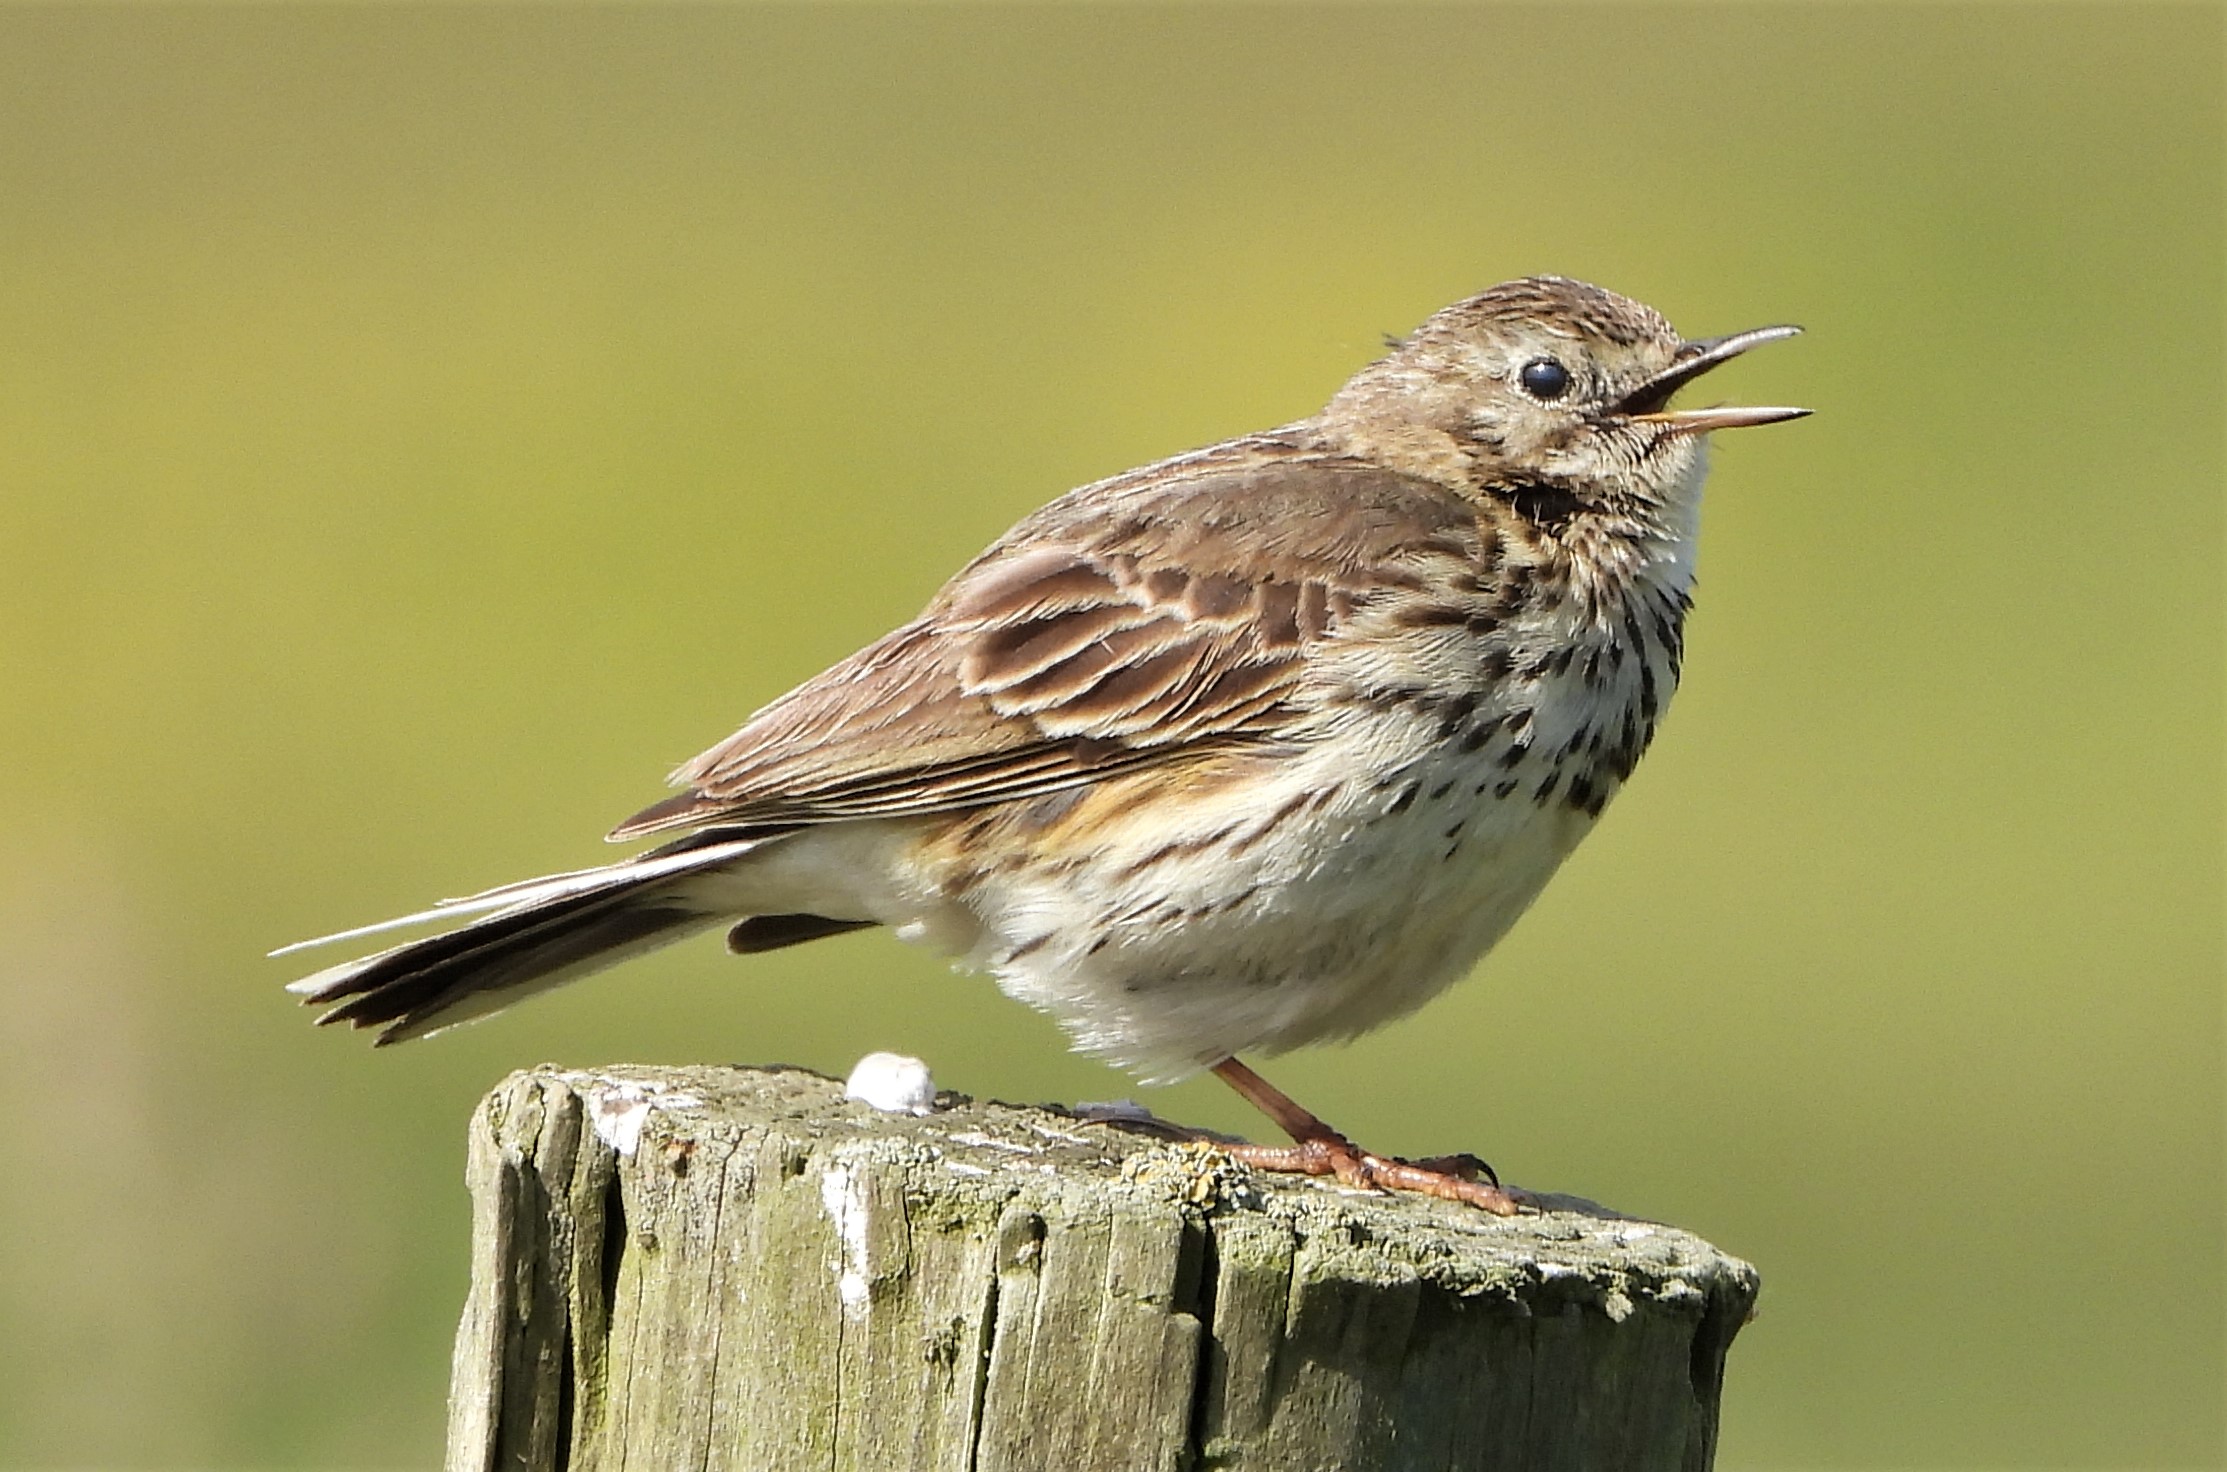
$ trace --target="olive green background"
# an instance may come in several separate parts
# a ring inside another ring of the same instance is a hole
[[[1681,1222],[1761,1265],[1766,1294],[1730,1365],[1723,1467],[2200,1467],[2222,1458],[2222,11],[2204,5],[798,10],[18,8],[0,25],[0,1465],[402,1467],[432,1462],[465,1259],[462,1122],[506,1069],[537,1061],[787,1060],[839,1071],[873,1047],[924,1054],[947,1087],[1015,1099],[1109,1098],[1134,1091],[993,988],[878,934],[740,962],[706,939],[434,1043],[376,1054],[292,1008],[270,946],[516,876],[598,860],[598,834],[758,704],[916,610],[943,576],[1034,503],[1097,475],[1311,411],[1392,332],[1499,278],[1553,269],[1641,296],[1697,335],[1792,319],[1811,330],[1710,379],[1709,395],[1816,407],[1802,424],[1721,437],[1686,685],[1663,737],[1597,835],[1476,978],[1408,1022],[1268,1072],[1380,1150],[1479,1149],[1510,1178]],[[1150,1093],[1164,1114],[1257,1130],[1217,1085]]]

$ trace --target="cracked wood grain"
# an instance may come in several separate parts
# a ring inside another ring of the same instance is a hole
[[[800,1070],[542,1068],[507,1079],[474,1115],[468,1176],[474,1203],[472,1284],[455,1347],[448,1464],[452,1472],[506,1469],[915,1469],[919,1472],[1109,1472],[1113,1469],[1705,1469],[1711,1464],[1725,1351],[1755,1301],[1754,1270],[1687,1234],[1563,1200],[1542,1216],[1495,1219],[1444,1202],[1351,1195],[1323,1182],[1254,1177],[1217,1156],[1043,1111],[961,1100],[927,1118],[881,1114],[842,1098],[839,1084]]]

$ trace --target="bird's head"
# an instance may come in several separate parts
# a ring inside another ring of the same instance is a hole
[[[1753,347],[1799,333],[1797,326],[1764,327],[1722,337],[1684,340],[1655,309],[1598,287],[1561,277],[1532,277],[1505,283],[1437,312],[1342,390],[1325,415],[1378,445],[1456,457],[1464,480],[1486,487],[1499,483],[1552,488],[1582,507],[1663,508],[1685,501],[1698,486],[1705,437],[1710,431],[1785,421],[1810,412],[1794,407],[1671,408],[1673,400],[1690,382]]]

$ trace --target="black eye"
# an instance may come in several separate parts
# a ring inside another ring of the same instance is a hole
[[[1570,388],[1571,378],[1567,369],[1557,359],[1541,357],[1527,362],[1520,371],[1519,378],[1524,391],[1541,400],[1552,400],[1561,397]]]

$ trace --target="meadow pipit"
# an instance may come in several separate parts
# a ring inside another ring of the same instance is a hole
[[[620,824],[613,839],[663,835],[660,845],[613,864],[510,885],[391,923],[464,923],[292,984],[330,1022],[382,1027],[381,1044],[428,1034],[714,925],[744,954],[879,925],[942,949],[1063,1022],[1080,1048],[1161,1078],[1212,1068],[1292,1134],[1294,1146],[1244,1149],[1255,1164],[1428,1192],[1508,1212],[1517,1196],[1461,1171],[1361,1152],[1237,1061],[1236,1054],[1354,1036],[1420,1006],[1473,964],[1515,921],[1634,769],[1678,680],[1708,431],[1795,419],[1800,408],[1669,408],[1690,380],[1795,327],[1684,341],[1655,310],[1591,285],[1546,276],[1509,282],[1442,310],[1345,385],[1319,414],[1085,485],[1029,516],[951,580],[917,618],[780,698],[672,777],[682,791]]]

